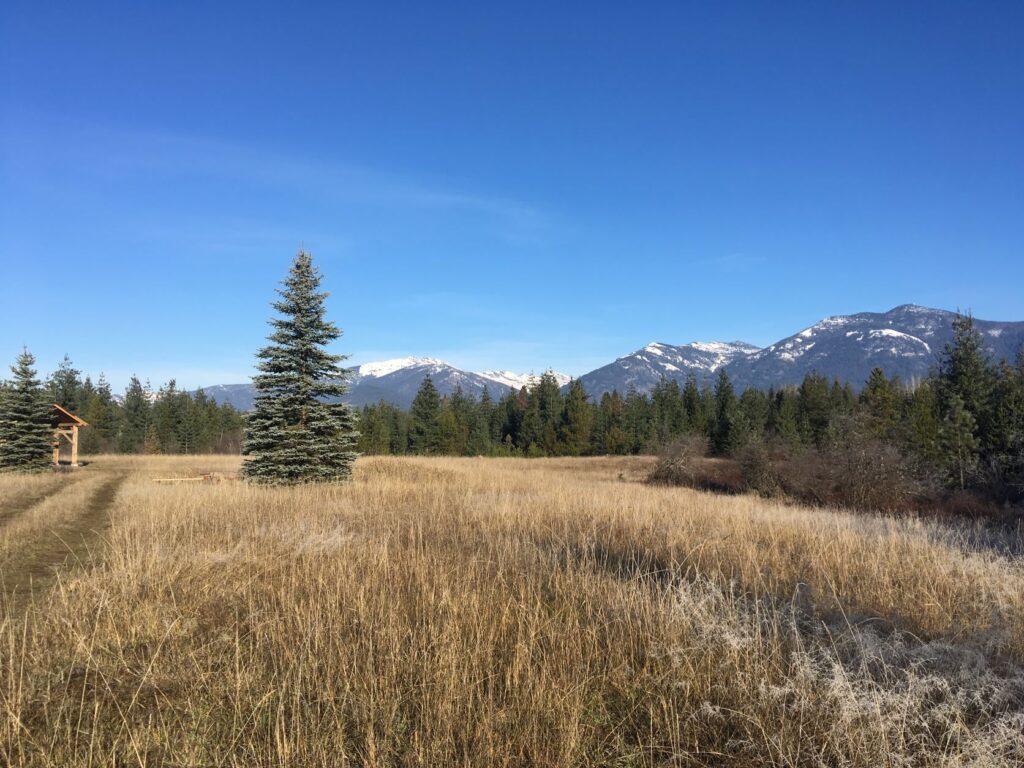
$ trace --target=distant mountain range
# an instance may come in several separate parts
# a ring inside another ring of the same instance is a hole
[[[421,357],[407,357],[370,363],[350,369],[349,392],[345,400],[356,406],[376,403],[383,400],[403,408],[410,406],[424,378],[429,375],[441,395],[450,395],[459,386],[465,394],[480,398],[485,387],[494,399],[498,399],[511,388],[517,390],[532,383],[540,377],[533,374],[520,374],[507,371],[493,371],[478,373],[461,370],[441,360]],[[204,393],[222,403],[229,403],[240,410],[249,410],[253,407],[255,392],[251,383],[210,386],[203,389]],[[560,385],[568,384],[570,377],[565,374],[553,373]]]
[[[859,386],[875,366],[908,382],[926,377],[952,336],[952,323],[957,313],[907,304],[883,313],[866,313],[830,317],[762,349],[744,342],[694,342],[678,346],[655,342],[579,377],[589,396],[596,398],[611,390],[648,392],[664,377],[681,382],[693,373],[701,384],[708,384],[723,366],[738,389],[796,385],[811,371]],[[408,357],[353,367],[348,401],[357,406],[384,400],[407,409],[425,375],[429,374],[442,396],[449,394],[458,386],[478,398],[486,385],[492,397],[501,397],[510,387],[517,390],[537,379],[533,374],[518,374],[506,371],[468,372],[436,359]],[[1024,322],[1000,322],[975,319],[975,324],[991,357],[1013,360],[1024,343]],[[254,395],[251,383],[205,387],[206,395],[245,411],[251,409]],[[569,384],[569,376],[554,374],[562,386]]]
[[[925,378],[947,344],[952,340],[952,323],[957,313],[907,304],[883,313],[866,313],[830,317],[762,349],[743,342],[695,342],[682,346],[654,343],[580,377],[586,391],[594,398],[615,389],[624,394],[632,384],[640,392],[650,391],[662,376],[683,382],[692,372],[701,383],[709,383],[723,366],[737,389],[778,387],[798,384],[811,371],[858,386],[866,380],[872,368],[877,367],[908,382]],[[992,358],[1013,360],[1024,342],[1024,322],[998,322],[974,319],[975,326]]]
[[[758,353],[760,348],[744,342],[735,341],[731,342],[693,342],[679,347],[654,341],[643,348],[583,375],[580,379],[587,393],[593,397],[598,397],[615,389],[624,395],[632,386],[639,392],[648,392],[656,386],[662,377],[684,381],[692,373],[703,383],[721,367],[727,366],[739,358]]]

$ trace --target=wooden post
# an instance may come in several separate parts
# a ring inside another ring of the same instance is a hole
[[[59,460],[60,440],[59,436],[55,436],[55,441],[53,447],[53,462],[54,466],[59,465]]]
[[[79,429],[77,425],[72,427],[72,438],[71,461],[71,465],[77,467],[78,465],[78,435]]]

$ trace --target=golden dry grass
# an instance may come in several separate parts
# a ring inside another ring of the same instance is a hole
[[[96,516],[95,490],[126,474],[109,509],[108,543],[103,558],[68,567],[27,607],[8,602],[0,642],[0,693],[4,710],[0,754],[11,765],[404,765],[543,766],[612,765],[1020,765],[1024,759],[1024,565],[1018,558],[977,546],[964,534],[919,521],[872,518],[641,484],[645,460],[361,459],[352,485],[274,490],[234,482],[158,484],[152,478],[234,471],[238,460],[219,458],[98,459],[67,488],[15,516],[3,541],[25,543],[84,504]]]

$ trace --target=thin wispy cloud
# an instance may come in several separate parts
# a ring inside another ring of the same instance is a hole
[[[546,226],[546,215],[533,204],[500,195],[456,188],[445,182],[323,157],[312,158],[269,150],[254,143],[234,142],[194,135],[49,122],[40,128],[31,120],[7,124],[0,156],[10,169],[41,164],[63,177],[86,176],[112,184],[142,180],[155,183],[162,178],[239,184],[247,190],[266,188],[277,192],[317,198],[320,202],[357,203],[376,207],[446,211],[492,219],[493,224],[529,235]],[[42,132],[45,137],[46,152],[35,151]]]

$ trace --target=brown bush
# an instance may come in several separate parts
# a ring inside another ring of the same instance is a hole
[[[708,452],[708,439],[702,435],[688,435],[675,440],[662,451],[655,466],[648,476],[647,481],[655,484],[676,485],[693,487],[697,478],[699,464]]]
[[[777,495],[781,488],[781,484],[777,468],[780,462],[784,457],[777,448],[774,452],[768,444],[760,440],[755,440],[744,446],[737,454],[737,460],[743,480],[747,488],[765,496]]]
[[[737,461],[747,488],[766,496],[784,496],[815,505],[843,506],[861,510],[903,512],[918,509],[924,495],[924,484],[914,466],[897,448],[862,432],[850,429],[824,450],[810,449],[797,453],[790,453],[782,445],[753,441],[738,452]]]
[[[920,491],[920,486],[906,457],[894,446],[872,438],[856,438],[844,441],[834,446],[827,452],[825,459],[829,472],[831,489],[837,503],[859,509],[887,511],[907,511],[913,507],[913,501]]]
[[[733,459],[717,458],[706,458],[698,462],[696,476],[692,486],[699,489],[734,494],[742,493],[749,489],[739,462]]]

